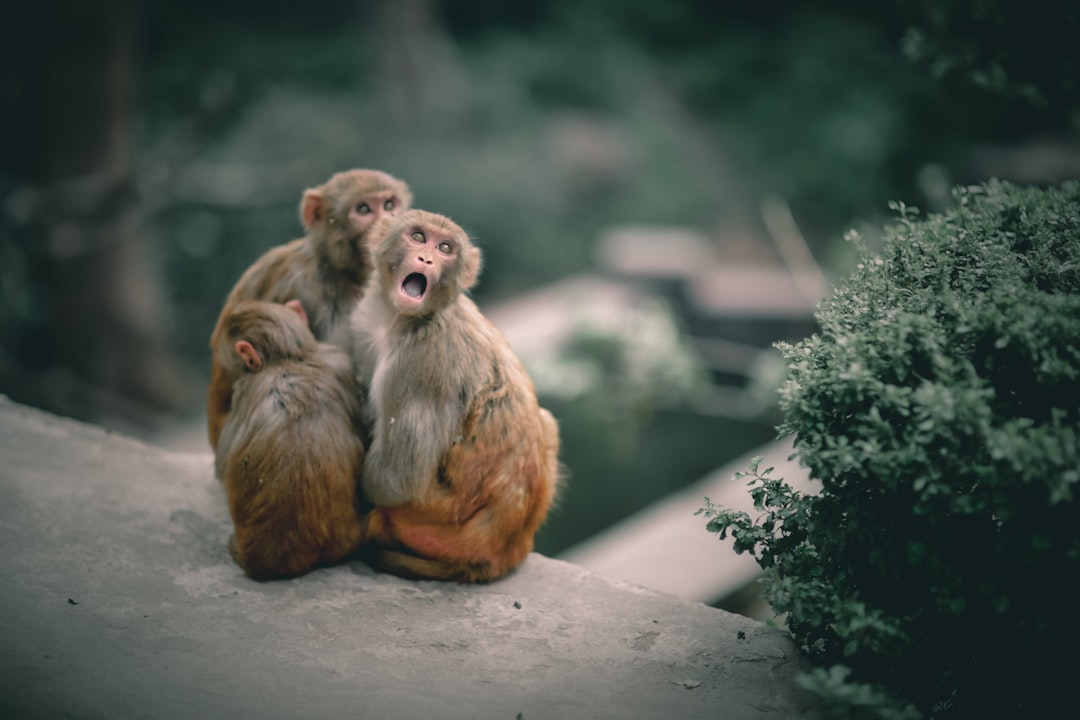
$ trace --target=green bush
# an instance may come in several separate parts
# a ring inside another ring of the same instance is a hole
[[[1071,704],[1072,656],[1080,636],[1075,617],[1080,558],[1080,182],[1049,189],[1025,188],[996,181],[955,191],[952,210],[920,219],[917,210],[895,203],[900,222],[886,230],[881,254],[866,253],[852,276],[818,309],[820,332],[798,344],[780,346],[789,368],[781,394],[782,434],[794,434],[798,458],[823,485],[818,493],[803,496],[753,463],[748,474],[758,518],[705,504],[710,531],[734,538],[736,552],[750,552],[765,570],[765,595],[817,669],[802,676],[801,683],[819,697],[826,715],[837,717],[1038,717]]]

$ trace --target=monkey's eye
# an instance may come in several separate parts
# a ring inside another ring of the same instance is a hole
[[[411,233],[411,237],[415,242],[420,243],[426,243],[426,236],[421,230],[416,230]]]
[[[368,203],[364,202],[360,202],[356,207],[356,213],[363,215],[369,214],[372,212],[371,208]]]
[[[453,248],[452,244],[447,241],[442,241],[436,246],[439,251],[445,254],[450,254]]]
[[[395,203],[394,199],[389,199],[384,202],[383,206],[384,210],[388,211],[392,211],[395,207]]]

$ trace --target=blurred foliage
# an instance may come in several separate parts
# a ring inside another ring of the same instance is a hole
[[[929,0],[900,0],[910,21],[901,42],[903,54],[948,88],[964,90],[974,88],[985,91],[985,98],[1005,111],[982,117],[994,133],[1009,139],[1018,125],[1080,128],[1080,54],[1075,49],[1076,38],[1080,35],[1080,7],[1070,0],[956,0],[946,3]]]
[[[685,0],[661,4],[612,2],[517,4],[470,0],[430,4],[435,16],[404,57],[388,49],[386,5],[374,2],[328,2],[319,13],[297,13],[290,3],[268,3],[255,14],[237,0],[204,5],[167,0],[141,9],[143,29],[136,101],[141,186],[153,211],[151,227],[177,319],[177,349],[198,363],[219,303],[240,271],[265,248],[300,234],[295,208],[301,190],[345,166],[379,166],[410,181],[420,205],[452,215],[480,241],[487,260],[477,299],[496,299],[593,265],[592,245],[600,230],[618,223],[684,224],[713,231],[756,221],[756,199],[766,190],[786,197],[819,255],[829,260],[840,229],[877,216],[889,196],[919,199],[918,170],[930,161],[962,173],[960,154],[979,132],[904,60],[898,50],[905,19],[899,7],[853,10],[841,2],[777,3],[756,10]],[[200,175],[247,166],[253,174],[225,187],[238,198],[185,191]],[[418,63],[402,70],[401,57]]]
[[[686,408],[691,397],[709,387],[710,380],[700,357],[690,345],[669,304],[654,299],[641,302],[619,315],[583,315],[572,319],[572,336],[566,345],[542,356],[523,355],[539,394],[577,404],[592,413],[598,426],[611,428],[616,439],[629,436],[658,409]]]

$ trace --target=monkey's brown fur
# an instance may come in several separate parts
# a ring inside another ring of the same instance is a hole
[[[357,504],[357,482],[365,451],[355,421],[360,405],[350,356],[342,348],[316,341],[297,302],[288,306],[258,301],[238,302],[223,320],[215,349],[223,366],[240,377],[234,385],[233,407],[224,425],[215,456],[216,473],[223,481],[235,530],[229,552],[248,576],[260,580],[300,575],[316,567],[341,561],[358,548],[363,539],[363,526]]]
[[[361,294],[371,272],[368,234],[374,223],[396,215],[412,203],[411,191],[403,181],[377,170],[356,169],[336,174],[320,186],[305,191],[300,207],[300,216],[307,234],[303,237],[273,248],[260,257],[241,277],[226,300],[210,340],[211,348],[223,331],[223,323],[240,301],[263,300],[279,303],[294,299],[300,300],[308,314],[311,329],[319,341],[347,343],[347,339],[338,336],[347,326],[348,317]],[[211,446],[216,448],[221,430],[231,406],[231,389],[236,376],[229,375],[216,360],[212,360],[208,399],[208,434]]]
[[[531,380],[501,334],[483,316],[465,292],[474,285],[481,266],[480,253],[460,227],[441,215],[411,209],[372,232],[375,279],[353,314],[354,360],[370,388],[368,413],[373,432],[362,475],[363,494],[376,506],[368,517],[368,533],[377,566],[405,576],[487,582],[507,574],[524,560],[555,496],[559,475],[557,423],[548,411],[539,407]]]

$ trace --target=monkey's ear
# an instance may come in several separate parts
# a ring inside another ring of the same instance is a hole
[[[302,319],[305,324],[308,324],[308,318],[300,300],[298,299],[292,299],[283,304],[286,307],[294,312]]]
[[[240,355],[249,371],[254,372],[258,372],[262,366],[262,360],[258,353],[250,342],[241,340],[236,342],[234,346],[236,352]]]
[[[300,210],[301,220],[305,229],[309,231],[317,224],[322,221],[325,215],[325,197],[321,189],[316,188],[306,190],[303,195]]]
[[[480,250],[476,246],[470,245],[465,252],[462,253],[461,262],[460,286],[461,290],[466,291],[472,288],[477,281],[482,265],[482,255]]]

